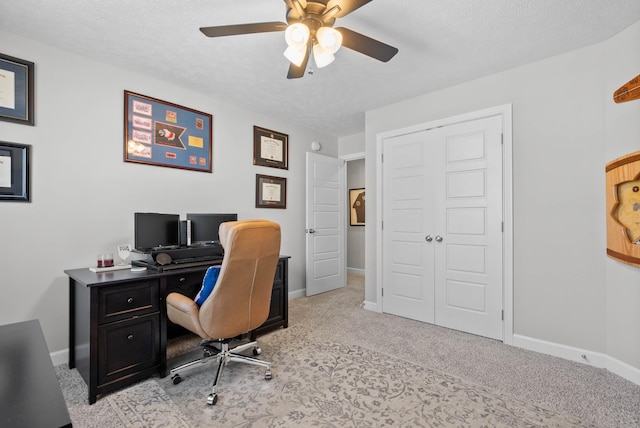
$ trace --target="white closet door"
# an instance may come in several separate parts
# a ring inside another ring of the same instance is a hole
[[[438,325],[501,340],[503,339],[502,303],[502,135],[502,117],[494,117],[463,123],[434,130],[430,135],[429,144],[442,148],[438,156],[442,160],[439,166],[436,183],[436,232],[442,239],[435,240],[435,321]]]
[[[494,116],[383,140],[383,167],[383,311],[406,317],[501,340],[503,335],[502,306],[502,117]]]
[[[433,160],[429,153],[431,148],[426,143],[426,131],[387,139],[383,143],[384,160],[383,167],[384,180],[383,227],[383,311],[390,313],[430,323],[434,323],[434,274],[433,270],[434,246],[426,244],[425,237],[429,234],[433,235],[434,218],[431,203],[434,198],[433,186],[427,184],[433,181]]]

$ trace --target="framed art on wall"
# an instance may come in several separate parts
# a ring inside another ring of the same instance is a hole
[[[349,192],[350,222],[350,226],[365,226],[365,188],[360,188],[358,189],[350,189]]]
[[[212,115],[199,111],[150,97],[130,92],[125,90],[124,95],[125,108],[124,129],[124,162],[129,162],[206,172],[212,173]]]
[[[288,135],[274,131],[254,126],[254,165],[265,166],[283,169],[288,169]]]
[[[30,154],[31,146],[5,142],[0,142],[0,201],[11,201],[30,202]]]
[[[279,208],[286,209],[286,178],[256,174],[256,208]]]
[[[0,120],[24,124],[34,126],[34,63],[16,58],[6,55],[0,54]]]

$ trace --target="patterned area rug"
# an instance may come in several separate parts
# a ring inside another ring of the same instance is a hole
[[[137,384],[106,397],[106,399],[118,416],[124,427],[190,427],[187,418],[155,380],[151,379]]]
[[[66,364],[55,367],[57,377],[62,389],[73,426],[77,428],[115,428],[128,427],[145,428],[168,427],[191,427],[189,420],[182,412],[179,406],[175,404],[155,379],[149,379],[106,395],[98,399],[94,405],[88,405],[88,387],[77,370],[69,370]]]
[[[188,417],[192,426],[293,427],[381,427],[385,426],[404,427],[584,427],[578,420],[495,393],[487,389],[429,369],[361,347],[332,342],[314,343],[306,341],[303,337],[292,340],[291,334],[272,334],[263,337],[260,344],[263,351],[261,358],[272,362],[273,379],[265,382],[263,368],[237,363],[227,364],[218,388],[219,400],[215,406],[207,406],[206,400],[214,374],[215,360],[180,373],[184,381],[178,385],[173,385],[169,377],[156,380]]]

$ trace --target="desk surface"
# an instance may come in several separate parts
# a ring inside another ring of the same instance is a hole
[[[179,269],[168,270],[163,272],[156,271],[152,269],[148,269],[140,272],[134,272],[129,269],[97,273],[92,271],[88,268],[81,268],[64,270],[64,273],[79,283],[89,287],[104,285],[112,285],[117,283],[139,279],[149,279],[171,275],[178,275],[195,271],[201,271],[203,266],[187,267]],[[290,258],[290,256],[280,255],[280,258]]]
[[[4,427],[71,427],[71,422],[64,398],[51,361],[48,348],[38,319],[24,322],[0,326],[0,370],[3,380],[0,384],[0,425]]]

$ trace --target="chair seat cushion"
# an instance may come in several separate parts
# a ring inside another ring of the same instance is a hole
[[[202,286],[200,290],[196,296],[194,300],[198,306],[201,306],[213,290],[218,278],[220,272],[221,266],[217,265],[208,268],[203,279]]]

